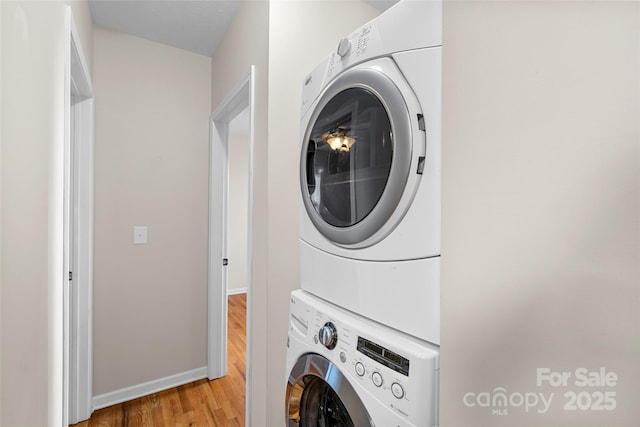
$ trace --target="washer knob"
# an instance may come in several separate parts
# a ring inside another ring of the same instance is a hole
[[[338,336],[336,328],[334,324],[330,322],[326,322],[324,326],[320,328],[318,335],[319,340],[327,349],[331,349],[335,348],[336,344],[337,344]]]
[[[343,58],[349,54],[351,50],[352,44],[348,37],[343,37],[340,41],[337,48],[337,54],[342,58]]]

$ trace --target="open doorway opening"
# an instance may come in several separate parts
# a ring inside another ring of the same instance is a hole
[[[228,152],[229,156],[228,165],[229,188],[227,200],[227,253],[228,257],[227,274],[227,292],[228,296],[246,294],[247,288],[248,248],[247,244],[248,238],[249,160],[249,109],[245,108],[229,124]]]
[[[62,416],[63,426],[89,418],[92,411],[92,318],[93,261],[93,155],[94,133],[94,90],[71,9],[67,6],[66,15],[68,34],[68,53],[66,68],[64,172],[64,207],[63,230],[64,235],[63,262],[63,361],[63,401]]]
[[[215,379],[226,375],[228,366],[228,337],[229,329],[228,314],[229,294],[238,295],[246,294],[245,306],[246,346],[244,353],[245,366],[245,419],[249,425],[250,405],[251,369],[247,355],[251,353],[251,340],[252,272],[253,176],[253,155],[254,79],[255,67],[251,69],[211,115],[210,167],[208,305],[208,379]]]
[[[227,338],[227,371],[229,378],[238,383],[245,381],[246,373],[246,306],[247,298],[248,262],[249,256],[248,252],[249,158],[249,108],[247,107],[229,122],[228,153],[227,230],[226,234],[227,242],[227,305],[228,309]]]

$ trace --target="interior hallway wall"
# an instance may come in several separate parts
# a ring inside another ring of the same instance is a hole
[[[237,84],[252,64],[256,66],[256,106],[255,129],[253,270],[254,278],[251,301],[249,305],[252,333],[250,361],[252,384],[250,398],[252,403],[251,422],[257,425],[280,425],[284,423],[283,412],[272,408],[284,408],[284,372],[289,292],[298,287],[298,212],[297,204],[299,108],[302,80],[334,47],[341,35],[307,31],[320,22],[332,21],[347,33],[378,14],[377,10],[361,2],[294,2],[288,1],[256,2],[248,1],[242,6],[213,59],[212,70],[212,104],[213,110]]]
[[[94,396],[206,367],[207,313],[208,148],[209,132],[211,58],[120,33],[94,28],[94,83],[96,95],[94,321]],[[148,244],[133,245],[133,226],[148,226]]]
[[[567,427],[638,426],[640,412],[640,214],[640,2],[517,2],[451,1],[444,4],[444,51],[442,268],[441,427]],[[600,375],[600,367],[619,377],[613,386],[575,386],[579,367]],[[570,373],[566,385],[551,386],[547,380],[538,385],[538,368]],[[478,406],[478,393],[501,397],[500,388],[513,399],[505,406]],[[527,411],[516,393],[537,393],[538,404]],[[612,408],[611,395],[603,401],[604,393],[614,393],[615,409],[598,411],[596,406]],[[546,412],[538,394],[554,397]],[[566,393],[580,393],[577,405]]]
[[[253,215],[252,257],[253,282],[247,306],[249,320],[248,327],[252,333],[249,348],[247,376],[251,378],[251,388],[247,397],[251,402],[251,411],[249,425],[263,426],[268,409],[266,405],[266,377],[267,373],[266,356],[268,336],[266,307],[268,291],[267,286],[267,260],[265,255],[267,248],[267,218],[265,214],[267,207],[267,127],[268,45],[268,11],[271,3],[264,1],[244,1],[220,44],[212,61],[211,86],[211,99],[212,111],[216,109],[224,98],[238,85],[243,77],[249,72],[251,65],[255,66],[254,166],[253,175]]]
[[[2,348],[2,303],[2,265],[3,264],[2,249],[2,174],[0,170],[0,349]],[[2,93],[2,36],[2,11],[3,9],[0,5],[0,168],[2,164],[2,106],[3,102]],[[2,395],[2,353],[0,350],[0,396]],[[0,423],[2,420],[2,405],[3,403],[2,398],[0,398]]]
[[[0,247],[0,286],[2,293],[0,304],[0,347],[2,351],[2,364],[0,370],[0,425],[7,427],[61,425],[62,419],[62,289],[64,275],[62,269],[63,164],[65,79],[66,40],[68,33],[65,23],[66,4],[71,3],[85,58],[90,62],[92,47],[90,36],[83,28],[92,27],[86,1],[14,1],[4,0],[0,2],[1,76],[0,85],[2,121],[0,141],[1,228]]]
[[[361,1],[338,2],[334,1],[277,1],[270,1],[269,18],[269,86],[268,219],[269,245],[265,253],[268,258],[268,307],[267,320],[269,327],[267,398],[267,408],[284,408],[285,388],[285,366],[289,303],[289,293],[299,287],[299,236],[298,221],[300,112],[301,91],[304,78],[336,47],[340,39],[379,14],[378,10]],[[270,410],[266,419],[266,426],[281,426],[285,423],[283,410]],[[325,31],[328,26],[332,31]]]

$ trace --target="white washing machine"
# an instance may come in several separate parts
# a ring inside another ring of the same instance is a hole
[[[321,300],[301,290],[291,293],[288,348],[287,353],[286,419],[288,427],[437,427],[439,360],[438,347],[381,325]]]
[[[304,80],[301,130],[300,193],[301,287],[312,293],[365,316],[436,344],[440,343],[440,230],[442,5],[439,1],[405,1],[398,3],[375,19],[341,40],[335,51]]]

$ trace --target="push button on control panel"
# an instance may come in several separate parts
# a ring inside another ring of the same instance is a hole
[[[355,370],[358,376],[362,377],[365,373],[365,369],[364,365],[360,362],[357,362],[355,365]]]
[[[399,383],[395,382],[391,385],[391,390],[393,395],[398,399],[402,399],[404,397],[405,393],[403,388]]]
[[[383,379],[380,373],[378,372],[374,372],[372,375],[372,380],[375,386],[377,387],[381,387],[383,383]]]

